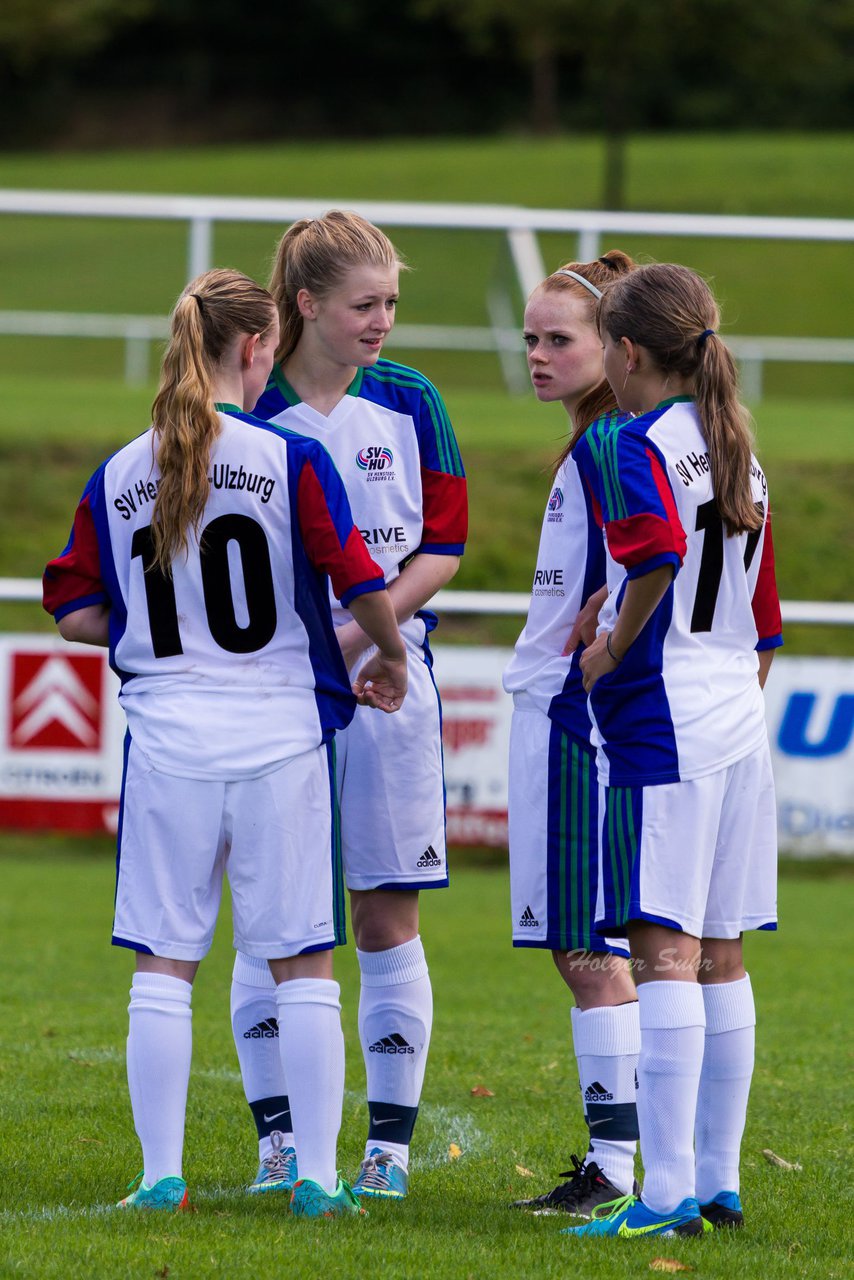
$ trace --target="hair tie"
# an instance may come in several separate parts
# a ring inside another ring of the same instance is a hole
[[[699,336],[697,341],[700,349],[702,350],[709,336],[715,334],[715,330],[707,327]]]
[[[553,274],[566,276],[572,278],[581,284],[598,300],[602,298],[602,292],[592,283],[579,273],[569,269],[561,268]]]
[[[204,316],[205,312],[204,307],[202,296],[196,293],[191,293],[190,297],[193,297],[197,302],[200,313]]]
[[[615,265],[614,262],[605,256],[601,256],[596,260],[611,269],[615,269]]]

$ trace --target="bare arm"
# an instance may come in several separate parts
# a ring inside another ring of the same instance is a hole
[[[109,645],[109,608],[105,605],[90,605],[64,615],[57,624],[61,636],[68,641],[103,646]]]
[[[599,634],[582,656],[580,662],[585,690],[589,693],[596,681],[603,675],[613,672],[628,649],[638,636],[665,594],[673,576],[673,566],[664,565],[639,578],[631,579],[627,584],[620,612],[612,632]],[[608,639],[615,658],[608,651]]]
[[[389,585],[387,590],[398,624],[407,621],[453,578],[459,567],[460,557],[423,553],[415,556]],[[361,625],[351,604],[354,620],[337,629],[336,633],[348,670],[352,668],[361,653],[373,642]]]
[[[761,689],[764,689],[776,649],[772,648],[770,649],[762,650],[757,653],[759,664],[758,677]]]
[[[388,590],[367,592],[355,597],[349,606],[368,643],[376,645],[378,650],[362,667],[353,683],[353,691],[361,705],[370,706],[386,712],[392,712],[398,709],[406,693],[408,679],[406,650],[398,627],[393,605]]]

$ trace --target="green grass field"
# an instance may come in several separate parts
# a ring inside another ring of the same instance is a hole
[[[413,1193],[405,1203],[373,1205],[367,1220],[304,1223],[288,1219],[280,1199],[248,1200],[240,1188],[254,1173],[254,1131],[242,1095],[229,1026],[230,928],[225,912],[211,956],[202,967],[194,995],[194,1060],[187,1125],[186,1170],[197,1212],[175,1218],[113,1217],[107,1210],[141,1166],[127,1098],[123,1059],[131,956],[108,946],[114,876],[109,842],[7,834],[0,842],[0,872],[5,883],[0,918],[5,957],[0,1042],[4,1191],[0,1213],[0,1276],[149,1280],[296,1274],[344,1280],[381,1271],[408,1280],[520,1277],[614,1280],[645,1275],[654,1257],[677,1258],[706,1280],[752,1277],[843,1276],[847,1218],[845,1052],[850,1045],[843,1027],[849,989],[837,944],[848,923],[846,866],[785,866],[780,885],[781,931],[748,938],[747,953],[759,1010],[756,1071],[744,1148],[742,1189],[749,1225],[736,1239],[720,1234],[700,1241],[584,1242],[559,1236],[561,1221],[531,1218],[506,1208],[507,1201],[553,1185],[572,1151],[582,1152],[584,1129],[568,1039],[569,1002],[546,954],[510,948],[507,872],[499,855],[460,856],[449,891],[423,895],[423,929],[435,990],[436,1020],[413,1168]],[[348,1053],[347,1088],[339,1161],[352,1174],[360,1158],[366,1120],[363,1070],[356,1035],[357,976],[352,946],[337,953]],[[765,1147],[802,1168],[790,1173],[766,1162]],[[494,1097],[471,1096],[477,1084],[492,1090]],[[463,1154],[450,1160],[452,1142]]]

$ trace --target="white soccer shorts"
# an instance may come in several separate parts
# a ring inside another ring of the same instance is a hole
[[[727,768],[691,781],[643,787],[604,787],[599,890],[595,925],[600,932],[624,932],[627,921],[645,920],[671,927],[697,937],[735,939],[745,930],[776,929],[776,883],[777,837],[775,796],[768,743]]]
[[[405,890],[445,887],[448,883],[445,826],[445,801],[439,696],[424,649],[408,640],[408,691],[400,709],[391,715],[368,707],[358,707],[352,723],[336,737],[343,864],[347,888],[354,890],[390,889]],[[354,666],[354,675],[373,650],[367,650]]]
[[[235,948],[259,959],[282,958],[329,948],[344,940],[344,909],[339,854],[334,842],[334,793],[332,751],[327,745],[299,755],[268,774],[238,781],[197,780],[175,777],[155,770],[132,740],[127,751],[118,840],[117,878],[113,943],[167,958],[192,961],[202,959],[210,948],[221,899],[223,875],[227,874],[231,891]]]

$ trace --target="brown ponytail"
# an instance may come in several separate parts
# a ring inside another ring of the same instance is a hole
[[[358,214],[331,209],[320,218],[301,219],[288,228],[277,247],[269,287],[279,313],[280,340],[275,359],[281,363],[294,351],[302,332],[303,322],[296,296],[303,287],[319,299],[327,295],[353,266],[369,265],[387,268],[405,269],[405,264],[389,239],[376,227]]]
[[[209,495],[208,468],[211,448],[221,426],[212,395],[216,367],[233,340],[240,335],[264,334],[273,322],[275,311],[269,292],[237,271],[215,270],[203,274],[186,287],[173,310],[170,341],[163,359],[159,390],[152,407],[155,459],[161,473],[152,516],[154,567],[167,574],[176,554],[187,551],[188,530],[197,530]]]
[[[601,292],[626,274],[634,270],[635,264],[629,256],[620,250],[610,250],[591,263],[566,263],[544,280],[534,292],[564,294],[584,301],[586,308],[586,316],[592,328],[596,328],[598,303],[597,297],[579,281],[564,273],[571,271],[582,276]],[[567,443],[554,465],[555,474],[590,425],[601,416],[617,408],[614,394],[603,374],[602,380],[582,398],[576,409],[574,428]]]
[[[664,374],[672,372],[693,381],[695,401],[709,453],[716,504],[729,536],[761,527],[762,519],[753,502],[750,479],[752,436],[750,416],[738,398],[738,374],[732,355],[717,333],[720,321],[719,308],[709,287],[693,270],[674,264],[650,264],[641,267],[606,293],[600,304],[599,321],[615,342],[625,336],[645,349]]]

